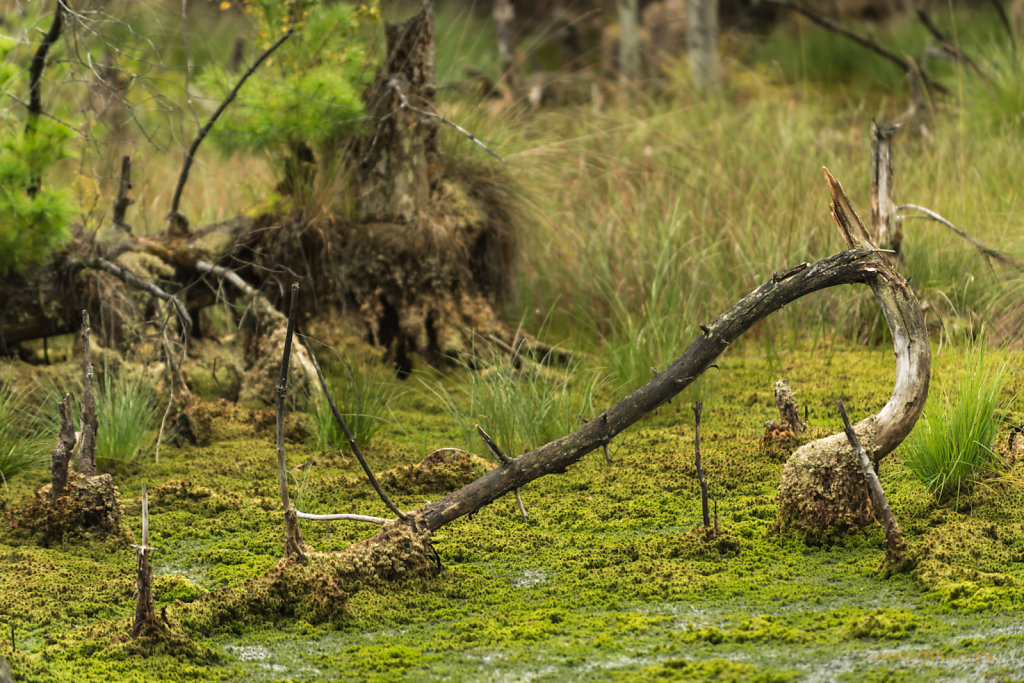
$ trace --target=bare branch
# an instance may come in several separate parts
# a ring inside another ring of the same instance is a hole
[[[318,521],[333,521],[337,520],[346,521],[355,521],[364,522],[382,525],[390,520],[373,516],[343,513],[345,514],[313,514],[296,511],[296,515],[298,519]]]
[[[64,17],[67,9],[64,0],[58,0],[51,25],[33,56],[29,70],[29,81],[30,97],[25,132],[30,135],[35,132],[38,119],[42,112],[41,89],[41,80],[43,71],[45,67],[47,55],[51,47],[60,37],[64,23]],[[27,191],[31,198],[40,190],[41,178],[32,178]]]
[[[985,245],[968,234],[937,213],[925,207],[913,204],[904,204],[896,207],[896,211],[903,211],[908,209],[918,211],[924,214],[923,216],[909,215],[902,215],[897,217],[904,220],[911,219],[932,220],[947,227],[976,247],[985,257],[994,259],[1006,265],[1019,269],[1024,268],[1021,263],[1009,256]]]
[[[701,490],[702,514],[704,527],[709,528],[711,523],[708,500],[707,482],[702,468],[700,446],[700,423],[703,406],[703,403],[698,401],[693,406],[693,410],[695,417],[695,433],[694,437],[695,459],[695,465]]]
[[[765,4],[773,5],[794,11],[804,16],[813,22],[833,32],[844,36],[893,63],[908,73],[919,72],[922,79],[928,88],[943,94],[948,94],[948,89],[940,83],[931,78],[925,71],[917,69],[907,58],[902,57],[882,46],[869,37],[862,36],[848,29],[832,19],[825,17],[803,6],[789,0],[764,0]]]
[[[200,130],[186,153],[183,165],[173,197],[169,217],[171,226],[184,219],[179,212],[179,205],[182,192],[187,181],[189,172],[196,152],[200,144],[207,135],[216,121],[226,108],[235,98],[246,81],[267,58],[293,34],[293,30],[289,27],[288,31],[259,56],[256,60],[242,76],[207,122]]]
[[[846,436],[855,453],[868,490],[874,505],[875,510],[885,530],[887,551],[887,560],[892,561],[899,561],[906,552],[906,542],[902,532],[888,504],[871,459],[861,443],[859,438],[850,422],[842,400],[838,399],[837,404],[843,423]]]
[[[354,454],[362,468],[369,482],[385,505],[399,517],[404,519],[406,515],[400,511],[383,490],[368,464],[352,433],[340,412],[328,387],[322,371],[314,353],[310,347],[306,346],[307,353],[312,361],[319,384],[330,407],[336,422],[341,428]]]
[[[400,108],[406,110],[410,111],[420,116],[436,120],[450,126],[479,146],[491,155],[503,163],[506,161],[503,158],[488,147],[474,135],[459,125],[437,114],[415,107],[409,103],[407,96],[401,87],[397,79],[393,77],[388,81],[388,85],[396,94],[400,101]]]

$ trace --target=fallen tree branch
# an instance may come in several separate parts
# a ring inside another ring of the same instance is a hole
[[[871,460],[851,424],[842,400],[838,398],[837,403],[846,436],[856,455],[858,464],[878,517],[885,530],[887,552],[886,556],[887,562],[899,562],[904,557],[906,550],[906,542],[898,523],[890,508]]]
[[[763,0],[766,4],[781,7],[797,12],[816,24],[845,37],[895,64],[909,74],[918,73],[927,87],[932,90],[944,94],[950,93],[947,88],[932,78],[925,72],[914,65],[908,58],[902,57],[882,46],[869,37],[862,36],[848,29],[832,19],[825,17],[799,4],[786,0]]]
[[[364,522],[382,525],[390,520],[373,516],[343,513],[341,514],[313,514],[296,511],[296,518],[317,521],[333,521],[337,520],[346,521],[355,521]]]
[[[707,332],[701,334],[671,366],[573,433],[516,457],[506,466],[493,470],[466,486],[423,508],[422,512],[428,529],[435,530],[546,474],[563,471],[591,451],[596,449],[686,388],[736,339],[752,325],[787,304],[815,291],[836,285],[869,282],[878,277],[879,259],[873,249],[851,249],[791,271],[790,275],[771,279],[749,294],[707,326]]]
[[[897,217],[901,220],[914,219],[935,221],[947,227],[977,248],[985,257],[994,259],[1006,265],[1019,269],[1024,268],[1024,265],[1007,255],[983,244],[955,225],[937,213],[925,207],[913,204],[904,204],[896,207],[896,211],[913,210],[918,211],[924,214],[923,216],[909,215],[901,215]]]
[[[130,286],[147,292],[155,297],[167,302],[173,307],[180,321],[186,341],[190,338],[193,327],[193,321],[186,308],[178,297],[167,292],[158,285],[150,281],[143,279],[130,270],[101,257],[97,257],[86,262],[87,267],[103,270],[113,275]]]

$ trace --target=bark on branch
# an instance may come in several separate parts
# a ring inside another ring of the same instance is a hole
[[[573,433],[516,457],[505,466],[498,468],[438,501],[425,506],[422,511],[428,530],[435,530],[462,516],[470,513],[544,475],[563,471],[588,453],[596,449],[686,388],[735,340],[754,324],[787,304],[815,291],[842,284],[871,283],[879,278],[882,264],[875,249],[856,248],[833,255],[812,264],[806,264],[773,277],[714,320],[674,363],[647,384],[633,392]]]

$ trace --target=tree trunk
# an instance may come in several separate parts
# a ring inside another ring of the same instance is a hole
[[[430,107],[435,97],[433,0],[421,0],[420,9],[410,20],[401,24],[386,24],[387,57],[365,97],[367,115],[377,122],[373,135],[361,145],[359,163],[359,211],[364,222],[387,222],[404,224],[416,221],[427,208],[438,172],[437,123],[401,106],[402,94],[417,108]]]
[[[640,56],[638,32],[639,28],[639,10],[637,0],[617,0],[617,8],[620,31],[619,54],[619,65],[620,79],[623,85],[630,85],[635,84],[640,68]]]
[[[719,61],[717,49],[718,27],[718,0],[689,0],[687,4],[688,11],[687,32],[687,51],[691,74],[698,91],[705,94],[716,91],[720,84]]]

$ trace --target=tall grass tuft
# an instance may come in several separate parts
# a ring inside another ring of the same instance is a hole
[[[602,383],[598,374],[584,372],[579,364],[572,364],[564,372],[533,364],[525,364],[518,369],[513,367],[502,354],[487,351],[474,353],[474,358],[462,363],[469,376],[469,382],[464,394],[451,391],[441,383],[424,383],[440,405],[455,419],[462,437],[462,445],[466,450],[479,451],[483,447],[474,425],[480,424],[492,437],[504,453],[512,457],[572,432],[581,425],[580,418],[593,416],[595,395]]]
[[[987,475],[997,474],[998,461],[991,447],[1001,423],[999,415],[1000,397],[1005,384],[1008,368],[1006,364],[990,367],[986,365],[983,347],[979,346],[966,352],[960,376],[952,388],[943,392],[939,409],[923,416],[906,443],[902,458],[905,464],[940,502],[968,494],[977,483]]]
[[[46,422],[29,403],[29,394],[14,387],[9,383],[0,384],[0,484],[6,485],[7,481],[16,476],[42,467],[47,458],[46,431]]]
[[[108,466],[115,461],[134,461],[138,459],[149,433],[155,425],[159,410],[152,382],[143,376],[106,368],[102,374],[102,380],[96,401],[97,418],[99,426],[97,438],[97,464]]]
[[[389,401],[396,396],[397,390],[392,382],[382,377],[382,371],[365,361],[354,368],[346,365],[342,378],[330,378],[327,383],[340,412],[360,448],[366,448],[385,424],[391,420],[387,413]],[[314,426],[308,440],[309,444],[321,453],[344,448],[345,435],[335,419],[329,404],[322,392],[318,388],[305,397],[304,410],[313,418]]]

